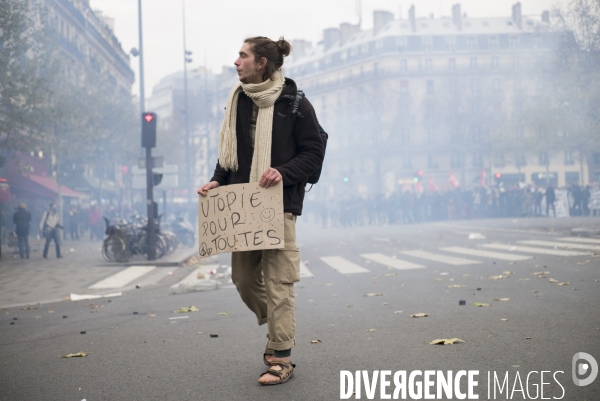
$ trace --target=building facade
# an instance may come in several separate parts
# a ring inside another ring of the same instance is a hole
[[[543,96],[553,73],[547,68],[559,48],[568,44],[568,38],[552,30],[548,11],[536,17],[522,15],[519,2],[512,9],[512,16],[504,18],[468,18],[459,4],[452,7],[452,17],[432,18],[416,18],[414,5],[409,11],[409,19],[394,19],[392,12],[374,11],[372,30],[362,30],[359,25],[345,24],[324,31],[323,40],[315,46],[303,42],[293,60],[285,64],[285,75],[293,78],[314,105],[320,122],[330,134],[321,184],[315,186],[317,196],[331,197],[343,194],[390,195],[417,181],[423,181],[422,185],[444,189],[452,187],[449,177],[455,177],[464,188],[503,180],[508,186],[520,182],[545,185],[548,181],[558,186],[589,181],[587,163],[578,163],[570,152],[540,152],[531,137],[535,134],[517,127],[512,117],[538,96]]]

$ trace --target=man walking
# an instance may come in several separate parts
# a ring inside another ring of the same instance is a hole
[[[30,249],[28,237],[29,237],[30,223],[32,218],[30,212],[26,210],[26,206],[25,203],[20,203],[16,211],[13,216],[13,222],[16,227],[15,231],[17,236],[18,242],[19,252],[21,259],[25,258],[29,258],[30,254]]]
[[[259,378],[259,383],[265,385],[280,384],[293,377],[293,366],[290,358],[291,348],[295,346],[295,305],[293,283],[299,281],[300,254],[296,243],[295,221],[302,211],[306,180],[322,163],[325,154],[314,109],[307,99],[302,100],[297,115],[291,111],[298,90],[294,81],[281,75],[282,59],[290,54],[291,45],[281,37],[277,43],[265,37],[253,37],[244,41],[235,64],[240,82],[234,86],[229,95],[224,119],[219,137],[219,158],[214,174],[210,182],[202,186],[197,192],[205,197],[209,190],[224,185],[254,182],[265,188],[283,181],[284,225],[285,249],[232,252],[232,279],[243,301],[256,316],[259,325],[268,324],[268,341],[262,360],[270,368]]]
[[[45,238],[46,239],[43,252],[43,258],[47,258],[48,251],[49,247],[51,241],[54,240],[55,244],[57,258],[61,258],[60,245],[60,241],[58,229],[62,227],[59,222],[59,213],[58,215],[56,204],[51,203],[49,208],[43,215],[39,227]]]
[[[545,193],[546,201],[546,215],[550,218],[549,211],[551,207],[553,212],[555,218],[556,216],[556,211],[555,206],[554,204],[556,200],[556,196],[555,191],[552,185],[550,183],[547,188]]]

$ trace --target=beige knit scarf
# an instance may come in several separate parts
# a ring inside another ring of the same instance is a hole
[[[237,109],[239,94],[242,90],[256,104],[259,109],[256,126],[254,149],[250,177],[250,182],[258,182],[266,169],[270,167],[271,161],[272,129],[274,109],[274,103],[281,94],[285,80],[281,72],[277,71],[272,78],[258,84],[237,83],[232,89],[227,100],[225,115],[219,137],[219,163],[225,170],[238,171],[236,128]]]

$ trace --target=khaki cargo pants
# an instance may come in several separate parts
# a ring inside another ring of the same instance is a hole
[[[232,252],[232,279],[244,303],[256,314],[259,326],[268,323],[268,335],[269,341],[268,348],[275,350],[286,350],[295,346],[295,301],[293,283],[299,281],[300,256],[296,241],[296,232],[295,228],[296,216],[290,213],[285,213],[284,226],[284,234],[285,248],[280,250],[264,250],[237,252]]]

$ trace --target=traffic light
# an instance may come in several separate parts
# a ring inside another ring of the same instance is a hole
[[[153,174],[152,178],[153,186],[157,186],[161,183],[163,176],[163,174],[159,173],[151,173]]]
[[[499,172],[495,174],[495,177],[498,179],[502,178],[501,177],[501,172],[500,174]]]
[[[142,113],[142,147],[148,148],[152,148],[156,146],[156,125],[157,117],[155,113],[150,112]]]
[[[413,181],[416,182],[420,181],[423,175],[423,171],[420,170],[414,174],[414,176]]]

